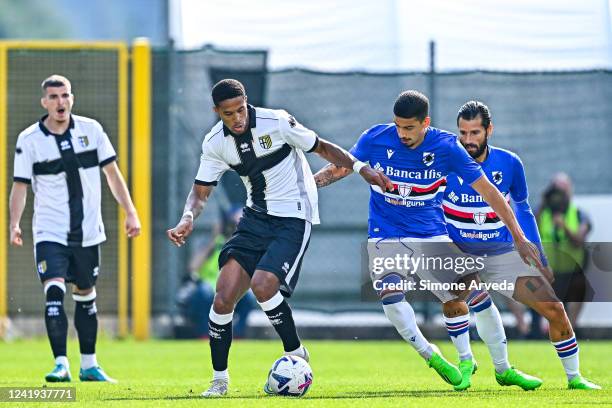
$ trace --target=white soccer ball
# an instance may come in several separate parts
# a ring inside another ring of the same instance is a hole
[[[275,361],[270,370],[268,375],[268,379],[264,387],[264,391],[268,394],[272,395],[291,396],[299,397],[305,395],[312,383],[313,379],[313,375],[311,367],[303,358],[295,356],[283,356]]]

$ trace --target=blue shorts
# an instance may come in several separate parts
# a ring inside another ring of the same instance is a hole
[[[290,297],[297,283],[304,254],[309,244],[311,229],[311,224],[303,219],[284,217],[279,217],[261,213],[246,207],[235,232],[222,248],[219,258],[219,269],[231,258],[234,258],[251,277],[257,269],[274,273],[279,279],[281,293],[286,297]]]
[[[90,289],[95,285],[99,271],[100,249],[99,245],[87,247],[75,247],[67,246],[54,242],[48,242],[39,242],[35,247],[35,259],[37,272],[42,282],[52,278],[62,278],[69,283],[73,283],[80,289]]]

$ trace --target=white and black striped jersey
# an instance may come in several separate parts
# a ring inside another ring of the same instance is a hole
[[[18,137],[14,164],[14,181],[31,184],[34,196],[33,235],[34,243],[49,241],[71,246],[93,246],[105,241],[106,237],[101,213],[101,187],[100,168],[116,160],[116,153],[101,125],[95,120],[71,114],[69,129],[62,135],[52,134],[44,125],[45,116],[38,122],[25,129]]]
[[[201,160],[195,183],[202,185],[215,185],[226,170],[233,169],[240,175],[247,191],[247,206],[255,210],[275,216],[300,218],[315,224],[319,224],[317,188],[312,173],[303,151],[312,152],[319,142],[316,133],[304,127],[285,111],[260,108],[248,105],[249,119],[249,128],[243,135],[235,136],[219,121],[205,137],[202,146]]]

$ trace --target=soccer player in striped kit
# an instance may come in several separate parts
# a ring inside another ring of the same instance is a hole
[[[126,184],[117,165],[115,151],[106,133],[96,120],[71,114],[74,98],[69,79],[59,75],[52,75],[43,81],[41,104],[47,112],[40,120],[23,131],[18,137],[14,161],[14,174],[10,200],[10,243],[15,246],[23,246],[20,222],[26,203],[27,189],[30,184],[34,195],[33,235],[36,266],[45,296],[45,322],[48,336],[55,360],[55,368],[45,377],[47,382],[70,382],[71,377],[66,348],[68,325],[64,304],[67,283],[73,283],[72,298],[76,301],[74,323],[78,335],[81,357],[80,381],[116,382],[97,364],[96,345],[98,325],[95,285],[100,271],[99,247],[106,239],[101,210],[101,190],[100,169],[104,173],[113,196],[126,212],[125,231],[130,238],[140,235],[141,225]]]
[[[426,96],[411,89],[400,94],[393,107],[394,123],[376,125],[363,133],[350,151],[355,157],[385,172],[393,184],[393,189],[383,190],[376,186],[371,187],[369,213],[368,254],[371,262],[376,257],[391,258],[402,253],[415,258],[422,254],[429,258],[442,258],[458,259],[461,253],[448,236],[442,208],[442,193],[446,188],[446,176],[456,173],[484,197],[506,223],[523,260],[540,265],[539,253],[536,247],[527,240],[507,202],[484,175],[479,165],[471,158],[460,144],[456,135],[430,126],[429,102]],[[407,278],[393,269],[371,277],[375,286],[386,286],[390,289],[378,291],[384,312],[400,334],[446,382],[456,387],[462,385],[463,377],[458,368],[444,359],[438,349],[426,340],[417,326],[413,309],[405,299],[405,290],[396,286]],[[439,283],[456,283],[461,274],[455,270],[439,267],[427,268],[420,266],[413,271],[423,280]],[[328,165],[314,175],[318,187],[324,187],[350,174],[351,169]],[[460,294],[442,289],[431,289],[441,302],[461,301]],[[452,329],[462,328],[451,323]]]
[[[464,182],[458,174],[452,174],[447,177],[447,186],[444,194],[443,205],[449,236],[463,252],[484,257],[485,269],[478,274],[484,282],[504,284],[511,283],[515,289],[498,291],[503,295],[521,302],[535,310],[548,320],[550,339],[558,354],[566,373],[569,389],[601,389],[580,375],[578,346],[575,335],[562,303],[558,299],[549,283],[553,273],[545,268],[546,280],[537,269],[524,263],[514,248],[510,232],[495,212],[470,185]],[[457,120],[460,141],[472,158],[481,165],[485,175],[507,200],[513,198],[516,216],[528,239],[539,246],[542,263],[546,264],[535,219],[528,202],[528,192],[523,165],[519,157],[513,152],[489,145],[488,141],[494,131],[489,108],[480,101],[469,101],[459,109]],[[517,385],[526,390],[536,388],[542,381],[522,373],[510,366],[508,360],[506,339],[499,312],[485,290],[473,290],[467,297],[466,302],[475,315],[476,325],[480,336],[487,345],[495,367],[495,375],[499,385]],[[463,365],[463,384],[469,386],[469,377],[475,368],[471,355],[468,330],[469,312],[465,310],[446,322],[451,338],[458,349]],[[457,304],[448,303],[444,305],[446,315],[448,310],[457,309]],[[465,281],[479,278],[471,274]]]
[[[228,358],[232,340],[232,319],[235,305],[250,287],[282,341],[285,354],[299,356],[308,361],[309,355],[299,338],[289,305],[285,299],[291,296],[298,280],[302,261],[310,239],[311,225],[319,223],[317,189],[304,152],[313,152],[336,165],[353,167],[368,183],[373,183],[383,189],[390,187],[389,179],[383,174],[359,163],[345,150],[317,136],[315,132],[305,127],[285,111],[255,107],[248,104],[245,88],[238,80],[226,79],[217,83],[212,90],[214,109],[221,119],[204,138],[200,166],[180,220],[177,226],[167,231],[168,238],[177,246],[183,245],[193,229],[193,222],[201,213],[212,190],[225,171],[234,169],[241,177],[247,190],[247,200],[245,209],[236,231],[223,247],[219,256],[220,273],[217,282],[215,298],[209,314],[209,333],[213,373],[213,379],[208,390],[201,394],[205,397],[220,397],[228,392],[229,383]]]

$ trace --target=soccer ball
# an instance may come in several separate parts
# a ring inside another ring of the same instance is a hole
[[[312,369],[306,361],[300,357],[294,356],[283,356],[275,361],[269,372],[267,381],[264,387],[264,391],[268,394],[272,395],[291,396],[299,397],[305,395],[312,383],[313,379]]]

